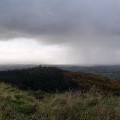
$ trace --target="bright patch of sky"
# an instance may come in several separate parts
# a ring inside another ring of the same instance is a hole
[[[69,50],[66,47],[57,45],[46,45],[39,42],[39,44],[38,45],[38,41],[30,39],[18,38],[20,39],[16,39],[5,41],[0,41],[0,63],[9,64],[7,63],[14,64],[18,63],[29,64],[56,64],[56,60],[58,64],[62,63],[66,63],[67,58],[66,57],[67,54]]]

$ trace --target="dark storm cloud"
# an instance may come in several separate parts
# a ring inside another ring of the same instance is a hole
[[[78,64],[81,56],[82,55],[86,63],[97,63],[98,60],[101,63],[107,63],[108,59],[110,63],[117,63],[120,59],[119,55],[120,47],[120,1],[118,0],[0,0],[0,39],[3,40],[8,40],[8,39],[21,37],[38,39],[40,41],[45,38],[43,42],[50,44],[65,44],[71,48],[71,55],[77,60],[72,60]],[[103,57],[103,59],[99,59],[99,55]]]
[[[83,1],[84,0],[51,0],[53,1],[47,0],[0,0],[0,37],[2,38],[17,37],[34,37],[47,36],[45,35],[52,36],[60,36],[73,33],[80,35],[81,34],[89,34],[93,33],[103,35],[119,35],[120,33],[120,25],[119,23],[120,19],[119,15],[120,11],[120,2],[116,0],[115,1],[109,0],[90,0],[92,1],[87,0]]]
[[[62,34],[65,32],[69,32],[75,25],[76,20],[74,18],[77,11],[75,7],[72,6],[73,1],[72,3],[71,1],[70,5],[68,1],[52,0],[53,1],[47,0],[34,0],[36,1],[30,0],[0,0],[0,25],[1,29],[0,30],[2,33],[3,31],[2,36],[6,38],[7,34],[9,39],[9,34],[15,34],[13,36],[15,35],[15,37],[22,34],[24,35],[34,37],[32,36],[49,35],[53,35]],[[73,13],[70,12],[72,11]],[[5,32],[5,37],[4,34]]]

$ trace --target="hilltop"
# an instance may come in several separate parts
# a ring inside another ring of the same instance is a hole
[[[40,66],[38,67],[31,68],[20,70],[15,70],[1,71],[0,74],[0,82],[3,82],[8,83],[12,85],[21,89],[31,90],[35,90],[52,91],[64,91],[72,89],[75,90],[79,90],[77,89],[84,90],[89,90],[92,86],[96,86],[97,88],[102,90],[105,91],[119,92],[120,90],[120,81],[112,80],[104,76],[94,74],[90,73],[74,72],[65,71],[55,67],[44,67]]]

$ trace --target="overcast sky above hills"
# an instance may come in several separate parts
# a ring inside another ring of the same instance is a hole
[[[14,63],[15,64],[21,63],[22,64],[31,64],[35,63],[40,64],[76,64],[83,65],[106,64],[120,64],[120,0],[0,0],[0,64]]]

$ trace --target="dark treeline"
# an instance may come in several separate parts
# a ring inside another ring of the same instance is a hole
[[[120,81],[110,80],[109,78],[98,75],[95,75],[90,73],[86,73],[74,72],[64,71],[54,67],[46,67],[38,66],[40,67],[26,69],[24,70],[20,70],[2,71],[0,73],[0,82],[10,83],[11,84],[21,89],[30,90],[40,90],[52,92],[53,91],[63,91],[72,89],[73,90],[79,90],[77,89],[84,90],[89,90],[92,86],[96,86],[97,88],[102,90],[105,91],[111,91],[115,92],[120,93]]]
[[[77,87],[77,84],[71,80],[66,76],[65,76],[63,71],[57,68],[51,67],[35,67],[37,68],[32,68],[24,70],[17,70],[5,71],[1,71],[0,74],[0,82],[10,83],[11,84],[16,86],[21,89],[40,90],[39,89],[46,91],[58,91],[56,90],[61,91],[71,89],[73,89]]]

